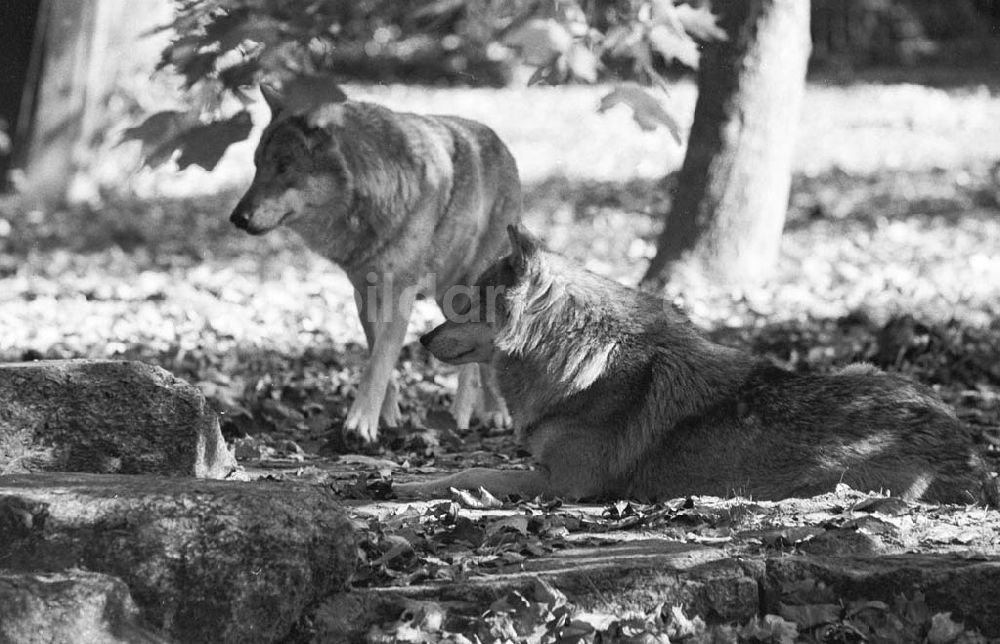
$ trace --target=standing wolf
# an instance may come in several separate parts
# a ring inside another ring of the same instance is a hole
[[[358,310],[372,356],[344,424],[345,431],[374,442],[380,417],[387,426],[398,426],[400,419],[393,369],[402,347],[416,291],[430,291],[444,310],[467,305],[454,301],[456,285],[469,285],[486,266],[501,254],[505,227],[520,220],[521,192],[517,166],[509,151],[492,130],[476,122],[455,117],[399,113],[370,103],[347,101],[324,106],[320,115],[297,115],[284,108],[282,97],[273,89],[261,87],[272,114],[255,154],[256,175],[230,217],[235,225],[253,234],[262,234],[284,223],[299,233],[312,249],[342,267],[356,290]],[[454,410],[459,427],[467,427],[473,410],[479,373],[474,364],[462,370]],[[507,411],[495,396],[489,371],[484,366],[481,377],[488,413],[503,423]]]
[[[535,240],[511,226],[511,254],[488,269],[477,283],[480,296],[466,323],[446,322],[421,339],[440,360],[457,363],[492,360],[517,431],[539,463],[536,471],[469,470],[435,481],[394,486],[401,495],[445,494],[449,487],[472,488],[483,486],[495,494],[547,495],[652,499],[693,494],[729,495],[735,493],[766,499],[817,495],[843,482],[862,490],[887,490],[906,499],[940,502],[996,501],[995,490],[968,433],[952,411],[928,389],[866,365],[852,365],[833,375],[796,375],[739,350],[710,342],[667,302],[602,278],[539,246]]]

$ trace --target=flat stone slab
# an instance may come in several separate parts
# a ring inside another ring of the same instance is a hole
[[[985,637],[1000,638],[1000,556],[971,557],[966,554],[896,554],[876,557],[785,557],[768,559],[765,588],[766,606],[773,612],[779,612],[783,588],[801,585],[802,579],[820,582],[839,599],[878,600],[889,603],[901,595],[912,597],[916,591],[922,593],[929,608],[936,612],[949,612],[968,626],[978,628]]]
[[[331,494],[319,487],[269,482],[227,482],[167,477],[52,473],[0,476],[0,561],[6,569],[21,572],[60,572],[77,568],[116,576],[126,583],[146,622],[179,642],[271,642],[286,636],[308,604],[345,586],[357,562],[354,527]]]
[[[733,559],[720,549],[653,539],[570,548],[546,556],[501,568],[492,574],[482,574],[464,581],[372,589],[373,595],[450,602],[488,603],[510,591],[529,592],[537,579],[542,579],[565,594],[573,604],[584,611],[617,614],[667,601],[670,605],[684,605],[697,614],[714,614],[727,621],[745,621],[758,613],[760,584],[764,577],[762,563]]]
[[[223,478],[237,467],[221,435],[216,414],[207,409],[202,391],[158,367],[134,361],[88,360],[59,360],[0,364],[0,473],[43,471],[64,471],[110,473],[148,473]]]
[[[895,641],[909,641],[914,629],[926,629],[933,618],[941,628],[956,626],[992,639],[1000,637],[1000,555],[995,534],[1000,515],[996,510],[970,506],[930,506],[846,490],[818,497],[761,503],[705,498],[686,506],[648,507],[623,519],[606,517],[609,507],[567,504],[546,510],[533,504],[486,509],[439,501],[402,503],[387,501],[353,503],[350,511],[360,518],[377,519],[382,530],[370,547],[397,576],[383,575],[377,567],[359,570],[358,578],[371,584],[327,598],[316,611],[314,627],[328,641],[446,632],[482,627],[484,618],[496,605],[524,605],[527,612],[551,610],[554,591],[592,624],[607,624],[624,616],[645,616],[675,607],[710,624],[747,625],[771,618],[804,628],[879,627],[879,619],[903,619]]]
[[[68,642],[102,642],[110,644],[165,643],[169,640],[142,625],[139,610],[133,600],[125,583],[114,577],[98,573],[75,570],[56,573],[0,573],[0,641],[24,644]]]
[[[316,622],[326,641],[352,641],[362,637],[372,626],[393,621],[405,613],[420,612],[422,606],[433,605],[442,611],[445,621],[461,621],[461,616],[481,615],[494,601],[515,591],[527,597],[532,597],[540,580],[563,594],[578,610],[615,616],[646,610],[661,603],[671,606],[685,606],[690,614],[711,615],[726,621],[745,622],[758,614],[760,607],[760,589],[764,576],[763,562],[743,561],[731,558],[722,550],[655,539],[646,539],[591,547],[575,547],[486,573],[482,571],[466,579],[404,586],[387,586],[354,590],[328,600],[320,611]]]
[[[956,554],[849,557],[774,556],[650,539],[585,548],[573,548],[458,581],[442,581],[409,586],[386,586],[350,591],[330,599],[315,621],[329,641],[347,641],[361,637],[375,625],[406,621],[422,611],[438,613],[443,624],[456,624],[483,614],[498,599],[516,591],[526,598],[537,594],[538,580],[563,593],[576,609],[591,615],[619,616],[645,613],[658,606],[682,606],[687,615],[697,615],[707,620],[741,624],[765,615],[786,615],[791,610],[833,606],[833,615],[845,616],[841,601],[881,602],[891,607],[900,596],[911,600],[919,596],[931,613],[950,613],[952,618],[992,639],[1000,636],[1000,557],[978,560]],[[814,589],[811,597],[803,588]]]

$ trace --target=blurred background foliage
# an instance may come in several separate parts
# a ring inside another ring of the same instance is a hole
[[[513,81],[519,62],[544,67],[552,50],[564,55],[561,73],[551,75],[552,81],[592,81],[645,76],[651,66],[660,73],[685,74],[696,64],[698,54],[693,43],[669,43],[670,35],[644,39],[639,35],[642,12],[665,4],[643,0],[583,0],[579,2],[531,0],[414,0],[406,3],[389,0],[323,0],[294,8],[281,0],[179,0],[180,16],[173,27],[184,36],[164,62],[178,66],[191,84],[205,75],[205,66],[247,37],[267,45],[293,40],[301,44],[317,66],[335,70],[341,80],[503,86]],[[812,70],[843,76],[877,67],[957,63],[974,67],[996,63],[998,49],[995,37],[1000,20],[1000,3],[996,0],[816,0],[812,1]],[[705,16],[711,7],[705,0],[682,0],[676,14],[695,41],[705,41],[719,33]],[[225,71],[225,84],[249,84],[257,67],[274,68],[274,59],[237,64]],[[211,51],[192,52],[185,46],[198,43],[202,27],[206,36],[220,45]],[[597,54],[593,61],[579,53],[588,48]],[[289,56],[288,47],[269,56]],[[572,48],[571,41],[582,39],[584,47]],[[301,58],[289,66],[300,67],[307,62]],[[521,59],[511,55],[511,49],[522,52]]]
[[[544,3],[537,0],[421,0],[398,2],[391,0],[333,0],[315,4],[315,15],[302,32],[334,31],[338,47],[330,53],[335,69],[347,79],[390,82],[504,85],[510,82],[514,60],[493,46],[517,27],[517,20],[529,15],[538,16]],[[963,62],[974,66],[988,64],[997,49],[994,37],[1000,18],[1000,3],[995,0],[955,0],[945,3],[934,0],[812,0],[812,31],[814,49],[811,63],[813,70],[860,71],[882,65],[911,65],[939,62]],[[585,0],[574,4],[581,13],[561,17],[562,24],[581,23],[605,36],[628,24],[641,3],[636,0]],[[605,52],[608,67],[619,74],[633,68],[635,50],[616,48]],[[683,63],[663,60],[663,55],[653,53],[657,68],[683,72]],[[280,10],[280,3],[275,3],[275,14]]]
[[[247,136],[249,122],[235,115],[249,100],[240,89],[285,74],[305,86],[302,76],[334,70],[337,80],[441,86],[518,86],[535,73],[535,80],[564,83],[691,76],[701,43],[719,35],[707,0],[679,0],[667,20],[649,21],[650,9],[674,4],[655,0],[358,0],[314,0],[307,3],[284,0],[139,0],[129,3],[100,1],[28,0],[0,8],[0,31],[9,45],[4,55],[9,73],[0,80],[0,177],[19,167],[14,183],[42,195],[70,187],[71,200],[96,201],[96,190],[121,180],[119,141],[124,129],[155,113],[159,116],[133,135],[147,142],[146,155],[170,137],[223,116],[223,127],[190,133],[188,142],[215,135],[219,143],[179,160],[211,166],[227,144]],[[812,0],[812,80],[837,84],[857,81],[922,83],[949,87],[993,81],[1000,58],[1000,0]],[[59,71],[48,87],[39,80],[26,82],[15,68],[38,75],[38,55]],[[148,74],[157,63],[181,74]],[[651,113],[652,119],[677,130],[666,115]],[[151,159],[169,159],[169,149]],[[34,22],[47,12],[55,17]]]

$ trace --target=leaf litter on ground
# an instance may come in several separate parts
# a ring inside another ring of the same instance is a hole
[[[391,481],[471,467],[524,468],[530,463],[511,436],[482,427],[459,433],[446,413],[457,381],[454,369],[435,363],[413,339],[441,319],[431,304],[420,302],[398,370],[406,427],[385,431],[383,442],[361,455],[334,441],[366,357],[347,279],[284,230],[254,239],[231,229],[224,219],[239,195],[222,193],[195,200],[112,200],[97,210],[43,212],[9,199],[0,203],[0,361],[75,357],[139,359],[161,366],[199,386],[222,417],[222,427],[248,469],[259,475],[325,484],[354,508],[364,527],[364,562],[354,583],[361,588],[458,579],[510,566],[577,544],[640,536],[725,547],[736,542],[770,553],[888,551],[974,552],[998,547],[996,513],[958,507],[929,510],[890,498],[842,490],[822,499],[774,504],[740,500],[685,499],[654,505],[577,506],[553,500],[494,499],[467,490],[439,505],[393,505]],[[797,165],[781,261],[773,281],[758,289],[737,294],[682,274],[667,294],[717,341],[756,350],[796,372],[827,372],[861,359],[932,385],[977,432],[985,450],[997,455],[1000,444],[1000,261],[994,244],[1000,236],[1000,171],[976,146],[990,138],[976,129],[1000,104],[989,97],[891,89],[879,98],[883,120],[873,124],[846,108],[852,100],[825,90],[810,98],[830,107],[803,133],[812,153]],[[575,167],[573,141],[629,151],[631,134],[606,130],[632,124],[608,114],[597,142],[554,130],[559,156],[546,161],[546,140],[536,132],[505,132],[525,162],[527,223],[552,246],[600,273],[634,284],[652,253],[660,213],[669,207],[671,181],[637,167],[634,178],[613,174],[627,165],[618,156]],[[830,638],[899,640],[917,628],[948,641],[960,626],[912,602],[853,604],[834,622],[828,599],[787,603],[787,614],[699,632],[685,641],[778,641],[820,629]],[[465,625],[483,641],[528,630],[546,641],[654,641],[681,620],[672,606],[639,616],[579,622],[567,608],[529,594],[499,607],[490,621],[464,615]],[[967,160],[948,158],[933,140],[946,122],[964,123],[979,140],[963,147]],[[406,620],[411,633],[447,632],[432,605]],[[914,140],[907,133],[914,122],[932,133],[890,170],[880,165]],[[853,138],[874,128],[899,135],[862,151]],[[906,126],[894,101],[920,95]],[[856,104],[864,106],[876,90],[864,88]],[[563,98],[550,106],[554,115],[572,102]],[[964,629],[955,641],[978,641]],[[442,99],[416,94],[429,105]]]
[[[328,483],[345,499],[379,501],[391,498],[391,479],[470,466],[527,467],[510,436],[479,428],[463,434],[439,421],[439,428],[385,432],[385,441],[370,455],[333,454],[329,447],[365,358],[349,307],[321,308],[328,297],[315,285],[328,279],[331,269],[280,247],[296,248],[294,239],[281,240],[276,252],[290,263],[282,268],[274,258],[233,272],[246,247],[213,260],[229,266],[229,283],[217,281],[182,246],[147,241],[128,253],[114,241],[104,252],[30,249],[6,278],[2,317],[5,328],[15,329],[0,349],[4,358],[115,357],[148,360],[196,383],[221,413],[227,436],[246,465],[279,477]],[[811,514],[768,509],[760,503],[741,517],[731,505],[722,513],[697,508],[689,499],[647,508],[638,504],[613,504],[602,516],[561,506],[512,515],[528,506],[459,490],[446,509],[371,520],[364,563],[355,580],[357,587],[455,581],[470,575],[520,564],[571,544],[632,531],[686,543],[724,544],[737,540],[765,551],[792,552],[834,534],[824,546],[829,552],[860,552],[848,536],[879,531],[865,546],[959,550],[995,546],[996,519],[969,527],[961,510],[937,514],[932,521],[876,513],[880,521],[840,527],[835,504]],[[750,298],[730,300],[728,318],[709,332],[716,340],[760,351],[794,371],[829,372],[855,359],[905,373],[936,388],[965,421],[980,429],[987,449],[998,445],[1000,330],[914,309],[887,315],[876,307],[845,312],[836,317],[790,316],[774,321],[756,313]],[[480,629],[479,641],[529,634],[540,641],[657,641],[669,622],[634,617],[592,624],[575,618],[570,606],[555,609],[528,597],[513,599],[489,618],[463,617],[462,633]],[[825,637],[887,637],[899,641],[917,627],[892,611],[872,604],[834,620],[828,604],[786,609],[777,615],[685,641],[784,641],[823,629]],[[446,415],[455,375],[433,363],[416,345],[408,346],[399,367],[404,409],[413,425],[428,414]],[[439,620],[419,614],[398,627],[402,635],[432,632]],[[584,212],[584,226],[604,231],[625,214]],[[918,627],[950,634],[961,626],[940,616],[927,616]],[[267,300],[276,278],[282,289],[301,289],[299,302]],[[243,314],[260,332],[240,332]],[[837,243],[824,238],[810,240],[821,245],[812,253]],[[558,240],[564,225],[547,221]],[[242,240],[222,241],[221,248],[242,246]],[[961,641],[979,641],[962,629]],[[469,514],[494,509],[494,516]],[[981,244],[993,233],[985,227]],[[519,614],[511,606],[527,602]]]

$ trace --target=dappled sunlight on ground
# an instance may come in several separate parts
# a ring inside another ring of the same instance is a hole
[[[453,589],[513,569],[512,577],[541,572],[581,572],[597,593],[592,572],[634,566],[644,584],[665,569],[670,588],[701,563],[737,553],[742,576],[755,556],[788,563],[788,554],[838,555],[825,559],[865,567],[886,552],[962,553],[929,570],[951,578],[997,548],[996,512],[979,508],[913,506],[840,487],[816,499],[758,503],[749,498],[681,500],[651,506],[620,502],[604,507],[523,500],[502,505],[487,494],[456,493],[454,501],[408,504],[381,501],[395,482],[477,466],[520,469],[531,463],[510,432],[478,425],[460,432],[447,412],[456,388],[456,368],[438,364],[414,339],[442,319],[434,304],[419,301],[397,367],[403,427],[382,429],[377,444],[361,447],[344,442],[341,430],[367,358],[350,284],[340,269],[314,254],[288,229],[253,238],[228,223],[228,216],[250,176],[250,143],[232,149],[217,172],[141,172],[122,183],[147,198],[112,196],[100,207],[40,212],[11,198],[0,199],[0,362],[61,358],[130,358],[161,366],[201,388],[241,466],[240,479],[260,477],[318,485],[344,502],[358,528],[360,565],[352,579],[353,592],[331,598],[319,609],[339,618],[358,607],[337,602],[364,592],[433,584]],[[812,87],[807,98],[780,263],[768,284],[736,293],[681,271],[666,291],[716,342],[750,349],[795,372],[828,373],[859,359],[930,385],[954,408],[996,470],[1000,462],[1000,177],[1000,99],[976,88],[945,92],[911,86]],[[507,90],[428,89],[393,87],[351,88],[351,92],[404,110],[460,113],[492,124],[515,152],[524,177],[525,223],[554,249],[623,284],[637,284],[653,254],[663,217],[683,151],[664,133],[642,133],[622,111],[597,115],[598,88]],[[827,586],[804,606],[795,593],[815,590],[796,576],[782,610],[845,610],[854,615],[882,602],[845,602]],[[897,596],[895,606],[912,633],[931,619],[921,592]],[[671,98],[686,123],[695,99],[690,84],[681,84]],[[501,600],[547,612],[548,600],[512,594]],[[719,569],[709,569],[708,586],[721,589]],[[961,631],[946,614],[933,623]],[[567,601],[561,593],[545,591],[552,604]],[[630,577],[613,588],[640,586]]]
[[[910,314],[929,326],[957,317],[961,328],[993,326],[983,341],[957,339],[950,351],[974,350],[986,365],[1000,330],[1000,217],[1000,180],[995,163],[1000,155],[1000,100],[983,91],[869,86],[810,90],[782,256],[774,279],[754,290],[736,294],[682,273],[667,292],[703,328],[738,330],[725,337],[738,344],[755,345],[792,367],[826,369],[847,360],[869,357],[878,328],[893,315]],[[363,339],[349,284],[340,270],[312,253],[288,230],[251,238],[226,221],[240,193],[232,190],[188,199],[113,198],[96,210],[38,213],[10,198],[0,202],[0,361],[42,357],[135,357],[150,360],[198,383],[224,407],[243,397],[274,402],[276,391],[306,387],[335,408],[351,395],[363,362]],[[662,212],[669,209],[671,180],[661,175],[678,164],[681,152],[663,133],[642,134],[625,113],[600,116],[594,110],[601,89],[461,90],[374,87],[363,93],[386,104],[421,111],[458,112],[491,123],[512,146],[525,175],[525,223],[553,248],[614,279],[635,285],[652,255]],[[413,344],[400,364],[411,410],[437,406],[450,395],[455,379]],[[248,160],[234,153],[216,175],[158,173],[145,177],[168,195],[182,189],[197,194],[214,182],[235,184],[247,179]],[[410,341],[442,319],[433,304],[421,302],[410,326]],[[330,417],[300,418],[291,411],[287,417],[325,433]],[[985,388],[968,413],[979,413],[997,398]],[[694,92],[682,84],[673,99],[690,111]],[[843,331],[838,320],[849,314],[863,316],[866,324]],[[976,383],[974,374],[962,380],[950,400],[961,400],[963,388]]]

